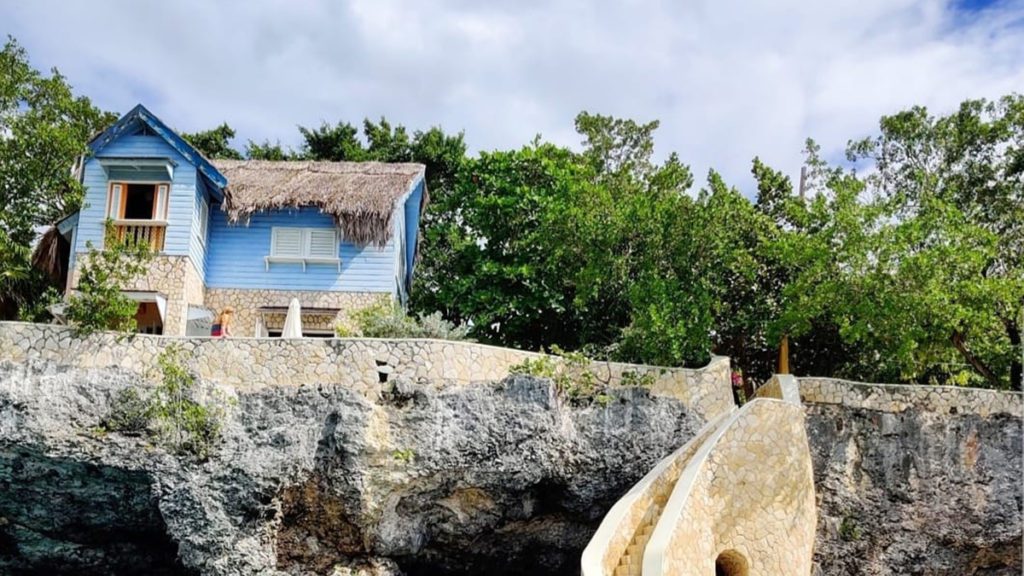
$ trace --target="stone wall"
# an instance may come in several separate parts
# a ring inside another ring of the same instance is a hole
[[[130,285],[123,287],[124,290],[147,291],[157,292],[165,296],[167,301],[163,324],[163,330],[166,335],[183,336],[186,332],[188,306],[204,306],[204,288],[201,276],[188,256],[156,256],[149,264],[147,272]],[[88,253],[78,253],[76,260],[76,265],[72,275],[71,289],[77,288],[80,267],[88,258]]]
[[[799,378],[800,392],[806,403],[807,421],[817,492],[820,496],[815,558],[818,574],[943,574],[1003,576],[1022,575],[1022,543],[1024,536],[1024,458],[1022,412],[1023,397],[1020,393],[967,388],[868,384],[820,378]]]
[[[354,388],[368,396],[377,396],[385,381],[396,378],[433,383],[499,380],[508,375],[511,367],[539,354],[466,342],[433,340],[231,338],[223,339],[134,335],[127,338],[108,333],[95,334],[85,338],[76,338],[69,327],[0,321],[0,360],[44,360],[63,365],[85,368],[117,367],[140,372],[150,369],[163,349],[172,344],[180,345],[187,353],[193,368],[205,379],[222,384],[248,388],[283,385],[290,386],[335,384]],[[653,374],[652,394],[677,398],[702,418],[711,419],[732,409],[728,358],[718,357],[701,369],[663,368],[594,361],[591,368],[598,381],[612,385],[620,384],[631,375]]]
[[[1024,412],[1024,395],[1018,392],[1008,392],[984,389],[940,386],[872,384],[825,378],[802,378],[798,379],[801,398],[805,403],[822,404],[839,404],[847,407],[894,413],[913,408],[944,414],[974,414],[984,417],[994,414],[1009,414],[1020,418]]]
[[[206,290],[205,305],[216,313],[228,306],[234,307],[236,311],[231,330],[235,336],[255,336],[259,307],[287,307],[293,298],[297,298],[303,308],[337,308],[340,312],[330,315],[303,315],[304,328],[326,331],[332,331],[337,323],[350,327],[349,314],[354,311],[377,303],[390,301],[392,295],[385,293],[271,290],[267,289],[257,290],[210,288]],[[284,314],[268,316],[266,326],[272,330],[280,330],[284,322]]]
[[[755,399],[729,418],[703,445],[683,472],[644,552],[643,574],[678,575],[716,574],[716,560],[731,573],[755,576],[810,575],[816,523],[815,495],[811,462],[802,406],[772,399]]]

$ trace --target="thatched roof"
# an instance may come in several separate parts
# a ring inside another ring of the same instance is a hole
[[[31,255],[31,262],[32,266],[46,274],[54,284],[62,285],[66,279],[68,271],[67,266],[71,248],[69,241],[62,235],[56,225],[48,227],[39,239],[34,248]]]
[[[346,239],[358,245],[374,244],[381,246],[387,243],[393,232],[392,217],[397,200],[410,190],[413,184],[424,176],[425,168],[422,164],[408,163],[230,160],[214,160],[213,164],[228,180],[223,208],[231,222],[243,221],[255,212],[289,207],[316,206],[323,212],[333,216]]]

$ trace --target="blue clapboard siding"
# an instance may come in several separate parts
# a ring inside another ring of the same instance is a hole
[[[207,267],[207,251],[209,231],[207,226],[207,235],[203,238],[200,220],[201,211],[200,207],[203,202],[207,205],[209,215],[211,202],[207,187],[203,179],[197,173],[197,184],[195,192],[189,242],[189,254],[204,280]]]
[[[405,281],[407,285],[411,285],[411,281],[414,270],[416,246],[417,242],[419,228],[421,204],[425,188],[424,180],[420,180],[406,202],[404,209],[404,222],[406,237],[406,271],[406,276]]]
[[[196,194],[196,169],[183,157],[158,136],[122,136],[102,149],[98,158],[169,158],[177,164],[169,196],[168,225],[165,236],[164,255],[190,255],[189,243],[193,224],[193,210]],[[83,179],[86,190],[84,206],[81,212],[75,250],[83,253],[89,240],[98,247],[102,245],[103,225],[105,221],[108,189],[108,178],[107,173],[96,158],[90,158],[85,165]],[[117,169],[118,176],[126,176],[126,180],[146,180],[146,171],[140,172],[141,177],[128,178],[130,171]],[[201,274],[202,270],[201,262],[194,262]]]
[[[206,285],[210,288],[270,289],[291,290],[317,290],[351,292],[378,292],[395,293],[396,287],[394,280],[395,260],[394,239],[382,248],[371,246],[360,248],[346,242],[340,242],[341,272],[332,264],[308,264],[304,272],[301,264],[272,263],[267,271],[264,259],[270,252],[272,227],[334,228],[333,219],[311,207],[255,213],[248,223],[229,225],[220,205],[212,205],[210,211],[209,250],[207,256]]]

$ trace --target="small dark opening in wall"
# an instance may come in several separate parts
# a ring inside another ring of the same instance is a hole
[[[723,552],[716,558],[715,565],[715,572],[716,576],[749,576],[749,566],[745,556],[734,550],[728,550]]]

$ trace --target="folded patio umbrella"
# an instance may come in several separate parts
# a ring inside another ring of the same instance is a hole
[[[281,336],[283,338],[302,338],[301,309],[298,298],[293,298],[289,305]]]

